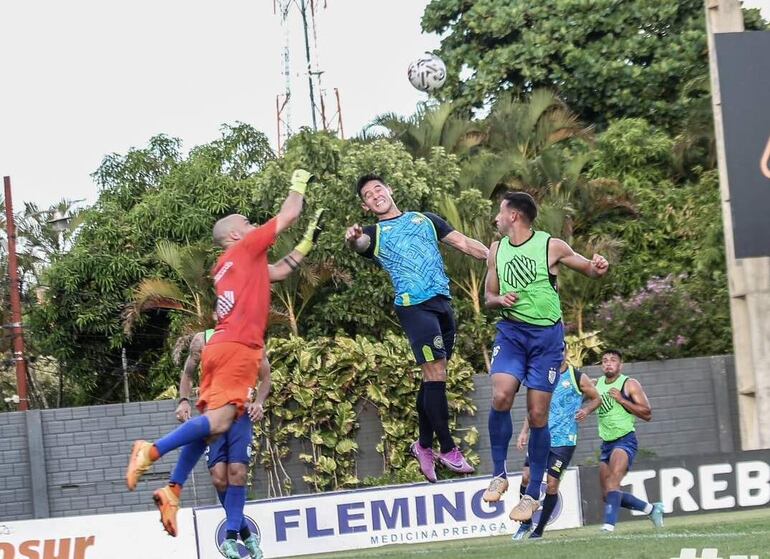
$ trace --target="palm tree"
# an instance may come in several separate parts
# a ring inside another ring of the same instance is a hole
[[[305,260],[299,270],[280,282],[272,285],[273,299],[269,323],[286,325],[294,336],[298,336],[300,332],[300,320],[303,313],[325,285],[331,282],[335,283],[342,281],[347,283],[351,281],[349,273],[339,268],[330,260],[311,261]],[[289,254],[294,241],[286,237],[279,237],[274,247],[274,254]]]
[[[429,157],[431,150],[438,147],[444,148],[447,153],[463,156],[482,141],[483,135],[477,123],[456,115],[456,106],[449,102],[437,105],[420,104],[414,116],[406,118],[390,113],[378,116],[364,131],[364,135],[368,138],[372,128],[381,127],[386,129],[389,137],[401,141],[414,158]]]
[[[444,261],[451,281],[471,303],[474,324],[482,328],[486,323],[483,305],[484,284],[486,275],[486,262],[477,260],[454,250],[447,250],[444,255]],[[459,207],[452,197],[446,196],[439,202],[439,211],[454,228],[472,238],[479,240],[488,246],[492,241],[495,235],[488,215],[481,213],[472,217],[464,216],[459,208],[465,206],[462,194]],[[491,368],[490,358],[486,344],[482,344],[482,354],[487,370]]]
[[[208,270],[209,254],[207,249],[198,245],[181,246],[166,240],[157,243],[155,257],[170,268],[173,279],[158,277],[145,279],[136,287],[130,301],[123,314],[124,331],[127,336],[131,335],[136,327],[142,313],[160,309],[177,311],[187,316],[183,330],[187,334],[194,333],[213,326],[213,313],[215,302],[215,294]]]
[[[498,97],[492,106],[489,114],[482,123],[483,137],[471,159],[462,167],[460,183],[474,186],[491,199],[503,189],[513,189],[534,192],[537,188],[538,168],[561,152],[564,143],[574,139],[585,145],[593,140],[592,128],[581,123],[578,117],[553,92],[537,88],[525,101],[509,94]]]

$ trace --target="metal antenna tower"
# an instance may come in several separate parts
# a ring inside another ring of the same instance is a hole
[[[339,91],[335,88],[336,111],[331,118],[327,118],[325,97],[326,92],[321,85],[321,76],[323,71],[319,70],[318,55],[318,43],[316,13],[320,0],[274,0],[274,12],[280,13],[284,36],[284,44],[282,52],[282,68],[285,84],[284,92],[276,97],[277,130],[278,134],[277,141],[278,153],[282,152],[286,142],[293,132],[290,121],[291,77],[291,67],[289,21],[289,14],[292,3],[296,6],[302,19],[305,56],[312,125],[313,129],[318,131],[319,127],[326,131],[332,131],[343,138],[342,120]],[[310,41],[310,26],[312,25],[313,45]],[[326,0],[323,0],[323,8],[326,8]]]

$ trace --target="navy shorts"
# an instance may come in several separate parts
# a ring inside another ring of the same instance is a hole
[[[628,468],[630,469],[632,465],[638,449],[638,442],[634,431],[612,441],[603,441],[601,447],[600,462],[609,463],[613,450],[618,449],[625,451],[628,456]]]
[[[408,339],[417,362],[419,364],[444,358],[450,360],[455,342],[456,329],[454,314],[449,298],[439,295],[413,306],[395,306],[395,310],[404,331]]]
[[[205,453],[207,462],[207,466],[210,470],[217,464],[223,462],[228,463],[239,463],[248,465],[250,462],[251,448],[251,444],[253,432],[253,424],[245,412],[241,417],[237,419],[226,433],[222,435],[207,447]]]
[[[576,446],[572,445],[573,446],[567,446],[551,447],[549,453],[547,465],[547,474],[557,479],[560,479],[566,471],[575,452]],[[524,466],[530,467],[528,455],[525,459]]]
[[[564,357],[564,341],[563,326],[561,322],[551,326],[537,326],[511,320],[503,319],[497,323],[497,332],[492,351],[492,360],[490,374],[503,373],[512,375],[528,388],[553,393]]]

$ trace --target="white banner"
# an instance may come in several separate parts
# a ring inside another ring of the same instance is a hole
[[[407,544],[479,537],[509,533],[515,525],[508,517],[510,510],[518,501],[519,475],[510,475],[509,489],[501,502],[491,505],[483,502],[482,495],[489,482],[489,476],[444,481],[434,484],[423,483],[279,498],[246,503],[245,512],[249,525],[260,534],[265,557],[285,557],[373,547],[401,543]],[[199,559],[222,559],[218,547],[225,535],[223,509],[219,507],[194,508],[194,517],[199,548]],[[577,468],[569,468],[560,486],[560,498],[548,529],[574,528],[582,524]],[[241,548],[241,557],[248,557],[245,548]]]
[[[53,518],[26,521],[0,522],[0,559],[137,559],[172,558],[187,559],[196,558],[195,534],[191,509],[180,509],[178,516],[179,535],[175,538],[170,537],[163,531],[157,511],[89,516]]]

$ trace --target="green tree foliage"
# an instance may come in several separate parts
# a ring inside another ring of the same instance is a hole
[[[179,141],[163,136],[153,137],[146,148],[130,150],[127,154],[107,156],[94,176],[101,189],[98,203],[83,214],[78,236],[70,251],[55,260],[45,273],[44,280],[48,287],[44,303],[31,312],[31,329],[43,352],[56,357],[65,369],[65,373],[83,388],[82,399],[66,399],[67,404],[109,402],[120,398],[122,381],[121,348],[126,347],[130,364],[130,387],[135,399],[149,398],[168,385],[174,374],[166,340],[172,318],[165,312],[149,314],[141,329],[134,332],[130,340],[125,335],[121,318],[138,285],[149,278],[165,277],[183,287],[184,279],[156,257],[156,244],[163,240],[184,244],[203,241],[211,252],[210,231],[215,218],[236,211],[258,220],[266,216],[252,205],[253,178],[250,173],[263,167],[273,156],[266,138],[248,125],[224,127],[221,139],[192,150],[186,157],[181,153]]]
[[[113,401],[121,397],[121,349],[126,347],[130,363],[130,390],[136,399],[151,398],[174,383],[178,374],[171,357],[176,338],[206,324],[211,303],[207,280],[199,275],[211,265],[216,254],[210,240],[212,224],[221,216],[237,211],[259,224],[277,212],[284,197],[291,172],[301,165],[317,174],[321,184],[310,194],[309,205],[329,208],[326,229],[304,272],[306,281],[293,281],[278,287],[275,310],[286,315],[292,307],[295,333],[333,334],[340,330],[380,337],[397,324],[391,309],[392,290],[384,273],[343,246],[342,233],[348,224],[368,221],[352,188],[359,174],[375,171],[384,174],[395,188],[397,200],[404,209],[434,209],[442,195],[453,190],[459,170],[452,157],[437,149],[426,159],[413,160],[400,144],[385,140],[364,144],[345,142],[324,134],[301,132],[288,143],[285,157],[275,161],[263,135],[244,125],[224,128],[221,139],[181,154],[179,142],[163,136],[154,137],[145,148],[107,157],[95,175],[103,189],[96,205],[84,214],[82,227],[71,251],[54,262],[45,275],[49,288],[45,303],[33,313],[32,327],[42,347],[66,365],[66,372],[86,388],[85,402]],[[292,245],[292,238],[275,248],[273,259],[282,256]],[[131,337],[123,329],[125,317],[129,318]]]
[[[284,459],[300,460],[308,465],[304,481],[316,490],[341,489],[359,485],[356,470],[358,415],[364,405],[374,406],[381,420],[384,434],[376,449],[383,455],[383,470],[386,475],[398,475],[400,479],[415,481],[421,479],[416,462],[407,458],[405,442],[415,440],[418,430],[413,398],[421,379],[420,368],[414,364],[409,345],[402,335],[387,334],[381,341],[372,341],[364,337],[349,338],[345,336],[308,338],[271,339],[269,354],[273,369],[273,387],[266,406],[268,412],[265,420],[255,425],[257,453],[256,461],[266,470],[270,495],[281,495],[292,490],[283,466]],[[447,393],[450,404],[450,424],[471,464],[478,464],[478,456],[466,450],[477,442],[478,434],[475,428],[459,431],[455,429],[458,416],[476,413],[470,394],[474,369],[460,356],[453,358],[448,377]],[[296,438],[303,449],[298,456],[290,456],[289,443]]]
[[[482,0],[478,1],[432,0],[424,11],[422,30],[443,35],[439,52],[449,68],[447,84],[437,93],[443,99],[452,99],[465,105],[478,107],[504,91],[529,91],[538,87],[552,87],[584,120],[602,127],[611,120],[626,117],[642,117],[665,128],[679,130],[686,109],[681,90],[688,82],[708,74],[704,5],[703,0],[681,0],[675,3],[655,0],[541,0],[533,3],[516,0]],[[765,25],[756,10],[746,10],[746,29],[762,29]]]
[[[674,340],[680,335],[687,341],[665,347],[668,337],[660,351],[670,347],[667,357],[725,353],[731,350],[729,310],[717,171],[700,171],[692,179],[676,181],[672,149],[674,142],[667,134],[641,119],[629,119],[616,122],[601,136],[593,172],[602,176],[615,176],[633,195],[639,217],[626,223],[606,223],[597,228],[600,232],[622,242],[622,252],[613,264],[608,280],[615,303],[635,301],[641,296],[649,305],[631,305],[636,321],[646,321],[652,325],[665,323]],[[679,309],[660,316],[662,294],[645,294],[651,279],[668,277],[679,278],[662,291],[692,302],[699,309],[698,313]],[[632,328],[625,337],[616,339],[637,358],[653,358],[664,354],[635,348],[648,347],[651,339],[643,328]],[[618,329],[625,332],[619,306],[616,311],[601,313],[592,320],[591,327],[614,339],[612,332]],[[702,337],[691,334],[697,327],[710,334]],[[613,316],[612,324],[606,322],[607,316]]]

